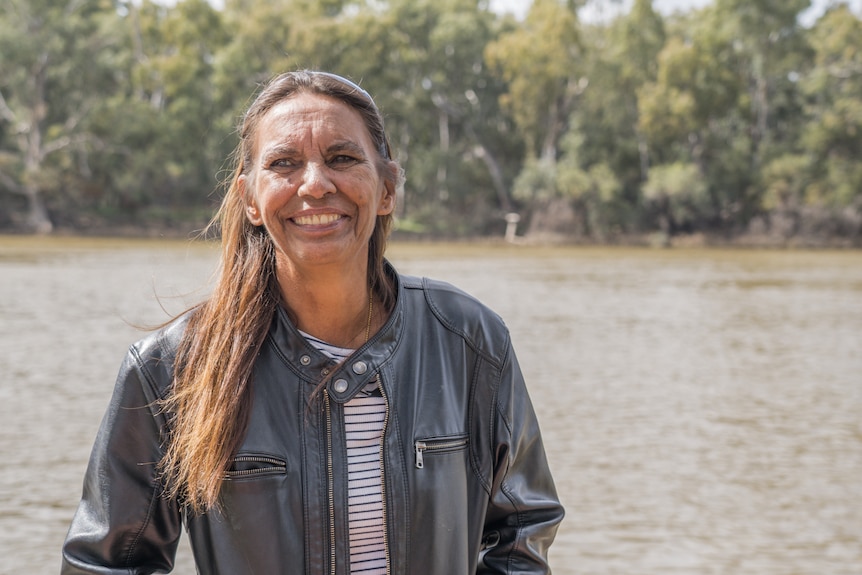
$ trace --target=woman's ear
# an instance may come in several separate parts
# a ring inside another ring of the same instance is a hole
[[[379,203],[377,213],[379,216],[391,214],[394,210],[396,201],[396,196],[394,188],[394,185],[387,181],[384,184],[384,191]]]
[[[378,206],[377,215],[386,215],[390,214],[394,211],[396,204],[396,190],[400,168],[396,162],[389,161],[385,168],[388,172],[383,179],[383,192]]]
[[[247,175],[243,174],[237,179],[237,183],[240,195],[245,206],[245,212],[249,222],[255,226],[259,226],[263,224],[262,218],[254,197],[254,194],[249,191],[247,184]]]

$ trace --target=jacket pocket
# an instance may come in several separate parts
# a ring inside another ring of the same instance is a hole
[[[418,470],[424,468],[424,464],[425,456],[462,450],[468,445],[468,436],[464,435],[452,436],[429,438],[415,441],[414,447],[415,453],[415,466]]]
[[[287,472],[287,464],[284,459],[262,454],[240,454],[234,458],[231,465],[224,475],[224,480],[234,480],[251,479],[261,477],[279,475],[285,475]]]

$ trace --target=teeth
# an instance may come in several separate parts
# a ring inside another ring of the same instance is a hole
[[[325,214],[321,215],[301,216],[294,218],[295,223],[302,225],[324,225],[332,223],[339,219],[342,216],[335,214]]]

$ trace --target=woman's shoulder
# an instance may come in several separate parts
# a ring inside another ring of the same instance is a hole
[[[150,333],[135,343],[133,347],[143,354],[148,355],[155,353],[163,354],[166,353],[174,353],[181,340],[190,320],[194,313],[194,309],[183,313],[166,323],[156,328]]]
[[[424,277],[400,276],[407,305],[424,308],[434,316],[438,322],[449,330],[462,336],[474,347],[496,357],[505,352],[509,342],[509,332],[502,318],[493,310],[474,296],[462,289],[448,282]]]
[[[132,345],[129,352],[138,367],[158,379],[163,379],[160,375],[166,377],[170,382],[175,357],[181,341],[194,311],[190,310],[184,313],[158,328]]]

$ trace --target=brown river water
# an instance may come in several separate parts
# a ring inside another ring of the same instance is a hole
[[[394,244],[388,255],[401,272],[450,280],[494,308],[508,324],[541,422],[549,458],[567,515],[550,556],[556,575],[862,575],[862,252],[827,252],[555,248]],[[133,242],[100,240],[0,238],[0,456],[0,574],[58,573],[60,547],[78,499],[89,450],[125,349],[143,335],[133,324],[156,324],[205,296],[217,255],[211,247],[164,241]],[[187,547],[182,546],[174,573],[195,573]]]

